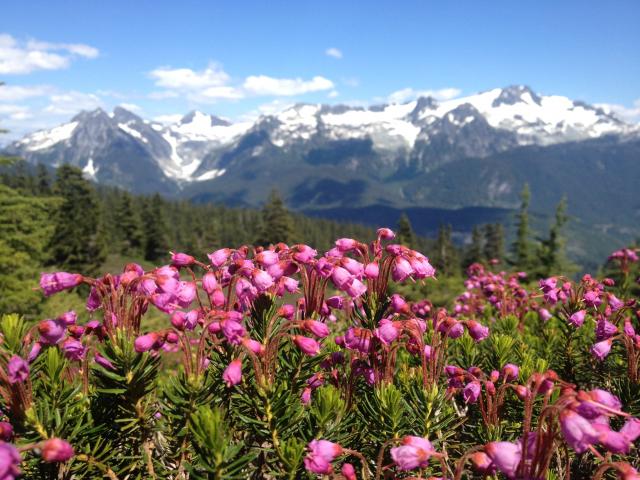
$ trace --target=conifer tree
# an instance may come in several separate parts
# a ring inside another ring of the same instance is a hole
[[[531,197],[530,192],[529,185],[525,183],[521,195],[521,204],[519,212],[517,215],[517,223],[516,238],[512,246],[513,258],[512,262],[519,270],[528,270],[532,267],[534,253],[530,238],[531,232],[530,232],[528,211]]]
[[[562,231],[569,219],[567,212],[567,200],[564,196],[557,205],[555,215],[554,221],[550,228],[549,233],[547,238],[541,241],[539,258],[541,267],[541,276],[547,276],[559,272],[566,273],[571,267],[567,262],[565,255],[565,240],[562,236]]]
[[[50,174],[45,165],[39,163],[36,168],[36,174],[35,185],[38,195],[46,196],[51,194],[51,178]]]
[[[149,261],[155,261],[168,256],[169,248],[168,229],[165,216],[163,198],[158,194],[156,194],[146,200],[144,207],[143,221],[145,241],[144,258]]]
[[[434,262],[437,270],[446,274],[447,275],[453,275],[459,273],[459,257],[458,252],[452,240],[452,229],[451,225],[441,225],[439,228],[435,247]]]
[[[496,223],[494,224],[487,224],[484,229],[484,234],[485,238],[484,245],[484,255],[489,261],[494,259],[501,262],[504,256],[504,229],[502,224]]]
[[[54,191],[57,196],[61,197],[61,204],[55,216],[55,229],[50,241],[51,263],[60,268],[76,272],[95,273],[103,263],[106,256],[106,247],[104,243],[104,239],[100,233],[100,209],[96,193],[91,183],[83,178],[80,170],[69,165],[63,165],[57,169]]]
[[[484,261],[484,235],[482,230],[480,226],[477,225],[472,228],[471,244],[469,246],[465,255],[464,264],[465,268],[473,263],[480,262]]]
[[[132,197],[128,192],[123,192],[118,199],[114,214],[114,220],[119,253],[126,255],[135,256],[141,253],[144,246],[144,239],[142,231],[142,222],[139,213],[135,207]]]
[[[264,246],[281,242],[288,243],[292,242],[294,238],[294,232],[292,219],[278,191],[273,189],[262,211],[262,226],[261,231],[255,243]]]
[[[415,247],[415,236],[409,219],[407,215],[403,212],[400,217],[398,222],[397,231],[397,242],[408,247],[413,248]]]

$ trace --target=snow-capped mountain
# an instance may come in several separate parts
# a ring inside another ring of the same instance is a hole
[[[424,97],[408,103],[360,107],[342,105],[296,104],[276,114],[263,116],[252,122],[233,123],[224,119],[196,111],[189,113],[176,123],[169,125],[148,121],[120,107],[108,114],[101,110],[79,113],[67,123],[49,130],[36,132],[8,146],[6,153],[22,156],[32,163],[40,162],[54,166],[66,162],[76,165],[97,182],[113,184],[140,191],[174,191],[194,182],[210,181],[222,177],[231,169],[245,170],[254,164],[273,159],[274,168],[291,160],[304,163],[340,165],[343,169],[354,171],[362,167],[375,168],[389,175],[424,173],[459,158],[482,158],[527,145],[544,146],[598,138],[609,135],[623,137],[639,133],[639,126],[627,124],[601,109],[565,97],[538,95],[526,86],[513,86],[441,102]]]

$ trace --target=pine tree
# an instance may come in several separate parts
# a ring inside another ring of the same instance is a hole
[[[454,275],[459,273],[459,257],[458,252],[452,240],[452,229],[451,225],[442,225],[439,227],[435,250],[435,254],[433,259],[437,270],[446,274],[447,275]]]
[[[484,256],[489,260],[497,260],[501,262],[504,256],[504,229],[502,224],[497,223],[495,224],[487,224],[484,229],[485,242],[484,243]]]
[[[51,194],[51,177],[49,172],[45,165],[39,163],[36,168],[36,175],[35,184],[38,195],[46,196]]]
[[[144,259],[154,262],[168,256],[169,248],[169,238],[164,209],[164,202],[162,198],[158,193],[146,200],[144,207],[143,221],[145,241],[144,248]]]
[[[46,247],[54,226],[51,217],[57,203],[52,198],[38,198],[26,195],[4,185],[0,185],[0,230],[2,234],[0,238],[0,293],[0,313],[32,313],[42,300],[42,294],[37,290],[39,273],[46,256]]]
[[[481,227],[476,225],[472,230],[471,244],[469,246],[465,255],[464,266],[465,268],[474,263],[478,262],[482,262],[485,260],[484,253],[484,236]]]
[[[100,209],[95,191],[91,183],[84,179],[80,170],[68,165],[62,165],[57,171],[54,189],[55,194],[61,198],[62,202],[55,217],[55,229],[50,242],[51,252],[50,262],[60,268],[78,272],[91,274],[96,272],[105,260],[106,252],[104,240],[100,234]]]
[[[525,184],[521,193],[521,204],[519,212],[517,215],[517,224],[516,239],[512,245],[513,257],[512,263],[519,269],[527,271],[532,267],[533,261],[533,249],[530,238],[531,232],[530,232],[528,211],[530,202],[530,190],[528,184]]]
[[[539,258],[541,267],[540,275],[545,276],[560,272],[568,274],[567,270],[572,268],[567,262],[565,255],[565,240],[562,236],[562,231],[569,219],[566,212],[567,208],[567,200],[564,196],[557,205],[555,215],[554,221],[550,228],[549,233],[547,238],[541,241]]]
[[[403,212],[400,217],[398,222],[397,231],[397,237],[396,235],[397,242],[401,244],[411,248],[415,248],[415,236],[409,219],[407,215]]]
[[[282,199],[277,190],[273,190],[262,210],[262,226],[261,231],[255,243],[264,246],[281,242],[288,243],[292,242],[294,238],[294,230],[291,216],[286,208]]]
[[[118,241],[119,253],[124,255],[135,256],[139,255],[142,251],[144,246],[144,237],[142,231],[142,221],[138,212],[133,203],[132,196],[127,192],[122,192],[118,199],[114,214],[115,232]]]

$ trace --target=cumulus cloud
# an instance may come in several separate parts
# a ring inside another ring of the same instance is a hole
[[[9,34],[0,34],[0,74],[27,74],[37,70],[54,70],[67,68],[73,59],[78,57],[89,58],[96,58],[99,54],[98,49],[84,44],[66,44],[43,42],[35,40],[24,42],[19,41]]]
[[[329,98],[335,98],[339,96],[339,92],[335,90],[330,91],[327,96]]]
[[[618,104],[607,104],[605,103],[599,104],[594,105],[601,108],[607,113],[611,113],[621,120],[632,123],[640,123],[640,98],[635,100],[631,106],[626,106]]]
[[[62,116],[72,115],[82,110],[91,110],[104,107],[104,104],[100,97],[94,94],[74,91],[55,94],[50,96],[50,103],[44,108],[44,112],[51,115]]]
[[[128,103],[124,102],[126,103],[120,103],[120,105],[119,106],[131,112],[134,112],[139,113],[143,111],[142,107],[136,104],[132,103]]]
[[[30,110],[29,107],[21,105],[4,104],[0,104],[0,116],[5,117],[11,120],[15,120],[20,121],[29,119],[33,117],[33,115]]]
[[[264,75],[250,76],[246,78],[243,87],[247,92],[257,95],[286,96],[293,96],[313,92],[327,90],[331,90],[334,86],[332,81],[321,76],[315,76],[310,80],[306,81],[300,78],[291,79],[285,78],[276,78]]]
[[[342,51],[337,48],[333,47],[332,48],[328,48],[325,52],[326,55],[337,59],[342,59],[343,55]]]
[[[212,63],[206,69],[198,71],[187,68],[179,68],[161,67],[150,72],[150,77],[155,80],[155,85],[165,89],[149,93],[149,97],[156,100],[184,96],[190,101],[198,103],[212,103],[218,100],[237,100],[252,96],[263,96],[286,97],[333,89],[334,85],[332,81],[321,76],[316,76],[309,80],[298,78],[278,78],[265,75],[253,75],[246,77],[242,83],[232,82],[230,75],[226,73],[219,64]]]
[[[459,89],[450,87],[436,90],[417,90],[409,87],[393,92],[387,98],[388,103],[404,103],[415,99],[419,97],[432,97],[438,100],[448,100],[459,96],[461,92]]]
[[[44,96],[52,92],[52,88],[44,85],[32,86],[8,85],[0,85],[0,102],[14,102],[36,97]]]
[[[171,124],[176,123],[183,117],[183,114],[163,114],[165,115],[160,115],[153,118],[154,121],[167,125]]]

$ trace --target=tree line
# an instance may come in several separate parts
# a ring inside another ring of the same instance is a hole
[[[83,177],[81,170],[68,165],[59,166],[54,174],[43,165],[32,167],[22,161],[14,161],[12,165],[3,167],[0,173],[0,288],[3,293],[0,303],[0,311],[31,311],[40,301],[40,294],[32,288],[41,269],[55,268],[92,274],[101,272],[109,255],[128,261],[145,261],[155,265],[167,260],[170,250],[189,252],[206,260],[205,254],[217,248],[246,244],[267,245],[278,242],[307,243],[322,251],[329,249],[335,239],[341,237],[374,238],[375,229],[354,223],[342,223],[289,212],[277,191],[273,191],[262,209],[234,208],[221,205],[195,204],[188,201],[167,199],[157,195],[134,195],[118,188],[97,186]],[[529,271],[539,275],[554,271],[564,260],[561,231],[567,219],[564,200],[559,206],[555,221],[545,239],[536,239],[531,232],[528,219],[529,191],[525,188],[518,217],[517,234],[509,255],[505,255],[505,233],[502,224],[479,225],[472,230],[471,241],[462,246],[449,225],[441,225],[435,238],[416,235],[407,216],[403,214],[396,227],[399,242],[425,252],[442,275],[460,276],[471,263],[493,261],[502,267]]]

